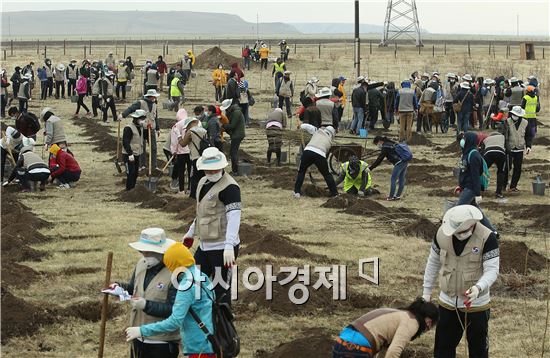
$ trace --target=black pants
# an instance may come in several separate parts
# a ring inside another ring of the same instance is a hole
[[[5,109],[7,105],[7,96],[5,95],[1,95],[0,98],[0,117],[3,118],[5,117]]]
[[[73,172],[66,170],[60,175],[56,178],[63,184],[66,184],[71,182],[75,182],[79,180],[80,179],[81,171]]]
[[[265,59],[261,59],[260,68],[263,69],[267,69],[268,58],[267,60],[267,58]]]
[[[290,97],[287,97],[279,96],[278,108],[284,109],[283,108],[283,103],[286,107],[287,116],[290,117],[292,116],[291,106]]]
[[[132,348],[130,358],[177,358],[179,354],[179,346],[178,342],[168,342],[165,344],[158,344],[144,343],[136,339],[132,343]]]
[[[40,99],[42,100],[46,100],[47,96],[48,88],[48,82],[46,81],[41,81],[41,95]]]
[[[378,113],[378,108],[374,106],[369,106],[369,108],[368,112],[370,124],[369,125],[370,129],[374,129],[377,121]]]
[[[224,101],[223,100],[223,95],[225,88],[225,86],[215,86],[215,101],[220,102]]]
[[[3,149],[5,148],[0,148],[1,154],[1,179],[2,183],[4,181],[5,167],[7,156],[9,155],[7,150]],[[18,153],[14,153],[12,152],[15,162],[17,162],[18,158]],[[11,169],[14,170],[14,168]]]
[[[117,99],[121,98],[120,97],[120,92],[122,92],[122,99],[126,99],[126,82],[117,82],[115,90]]]
[[[48,76],[47,81],[48,97],[51,97],[53,95],[53,91],[54,85],[53,77],[49,77]]]
[[[468,343],[469,357],[474,358],[485,358],[489,357],[488,337],[488,323],[490,316],[490,309],[479,312],[468,312],[465,320],[465,313],[460,311],[449,310],[443,307],[439,306],[439,321],[436,328],[434,354],[434,358],[452,358],[456,357],[456,348],[460,342],[463,334],[463,326],[466,320],[467,326],[467,330],[466,334]]]
[[[238,172],[238,164],[239,162],[238,157],[238,153],[240,145],[243,139],[239,138],[240,139],[231,139],[230,148],[230,155],[232,167],[232,173],[234,174]]]
[[[268,148],[267,153],[267,162],[270,163],[271,161],[272,153],[275,153],[277,160],[277,165],[280,165],[281,163],[281,148],[273,149]]]
[[[203,176],[204,178],[204,171],[201,170],[199,171],[196,166],[197,159],[196,159],[192,161],[191,186],[190,189],[190,197],[194,199],[196,199],[196,194],[198,183]]]
[[[191,177],[192,165],[189,154],[178,154],[175,159],[176,159],[175,167],[173,171],[177,173],[177,177],[179,184],[179,190],[180,192],[185,190],[185,175],[187,170],[188,184],[188,189],[190,188],[191,182]]]
[[[451,126],[455,124],[456,117],[456,113],[454,111],[452,107],[452,102],[445,102],[444,108],[445,108],[446,117],[447,115],[449,125]]]
[[[509,170],[513,167],[512,176],[509,188],[516,188],[519,181],[521,175],[522,167],[524,153],[522,150],[517,152],[509,152],[508,156],[508,160]]]
[[[139,156],[135,155],[134,156],[134,161],[132,162],[131,163],[128,159],[128,155],[124,154],[123,156],[123,160],[125,164],[127,177],[126,180],[126,190],[130,190],[134,188],[136,184],[139,172]]]
[[[80,110],[80,107],[84,108],[88,114],[90,112],[89,108],[84,104],[84,98],[85,94],[79,94],[78,97],[76,112],[74,113],[78,114]]]
[[[306,150],[302,153],[300,165],[296,179],[294,191],[296,193],[301,193],[301,188],[303,184],[307,170],[311,165],[315,165],[320,172],[322,174],[331,193],[331,195],[336,195],[338,194],[335,182],[333,176],[330,174],[326,158],[317,153],[309,150]]]
[[[59,97],[65,98],[65,82],[63,81],[55,81],[55,98],[57,99],[61,98]]]
[[[115,121],[117,117],[116,108],[114,101],[114,98],[111,96],[107,96],[109,97],[104,98],[103,118],[103,122],[107,122],[107,113],[109,109],[111,110],[113,121]]]
[[[422,131],[422,126],[424,121],[424,117],[425,115],[420,113],[418,110],[417,115],[416,132],[421,133]]]
[[[28,99],[24,98],[19,98],[19,112],[22,112],[27,110],[28,108]]]
[[[13,97],[11,98],[16,99],[17,99],[20,86],[20,83],[18,82],[16,82],[12,84]],[[11,101],[10,102],[11,104]]]
[[[69,96],[73,95],[73,91],[75,95],[76,93],[76,79],[68,79],[67,84],[67,95]]]
[[[50,175],[49,173],[32,173],[26,172],[22,175],[18,175],[18,177],[23,188],[28,189],[30,189],[30,182],[36,182],[36,181],[40,182],[41,186],[45,185]]]
[[[99,95],[93,95],[92,98],[92,108],[93,116],[96,117],[97,117],[98,113],[98,108],[100,108],[100,100],[98,96]]]
[[[501,194],[506,185],[508,173],[507,172],[507,158],[504,152],[489,152],[484,155],[484,158],[489,168],[495,163],[497,167],[497,175],[496,194]]]
[[[224,250],[203,251],[199,246],[194,256],[196,264],[200,266],[200,270],[211,279],[214,277],[216,267],[221,267],[221,273],[223,281],[229,285],[228,289],[223,288],[221,284],[216,285],[214,289],[217,299],[223,298],[220,300],[231,305],[231,278],[229,274],[230,270],[224,266],[223,253]],[[237,259],[239,251],[239,245],[234,247],[235,259]]]

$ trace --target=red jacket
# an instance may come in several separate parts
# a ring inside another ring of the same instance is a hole
[[[163,61],[157,61],[156,64],[158,73],[161,74],[166,73],[167,71],[167,66],[165,62]]]
[[[54,178],[60,175],[66,171],[73,172],[77,172],[81,171],[81,170],[77,162],[72,155],[68,153],[63,150],[59,150],[56,157],[52,156],[51,155],[50,162],[51,177]],[[60,166],[56,169],[54,169],[55,165]]]

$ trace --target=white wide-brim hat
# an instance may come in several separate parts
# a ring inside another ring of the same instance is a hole
[[[473,80],[471,75],[467,74],[466,73],[463,77],[463,80],[467,81],[471,81]]]
[[[150,96],[154,97],[158,97],[161,95],[154,89],[149,89],[144,96],[145,97],[150,97]]]
[[[520,106],[514,106],[510,112],[510,113],[520,117],[524,117],[526,113],[524,109]]]
[[[324,97],[332,95],[332,93],[331,89],[327,87],[323,87],[316,95],[317,99],[318,98]]]
[[[153,252],[163,254],[175,241],[170,239],[166,237],[165,231],[161,228],[148,228],[143,230],[142,231],[139,240],[135,242],[129,243],[129,246],[134,249],[141,252]]]
[[[477,207],[470,205],[458,205],[448,210],[444,215],[441,227],[444,235],[449,236],[463,231],[469,228],[473,225],[480,221],[483,217],[482,213]]]
[[[220,110],[225,110],[229,108],[232,104],[233,99],[227,99],[225,100],[221,103]]]
[[[193,122],[198,121],[196,122],[200,121],[195,117],[188,117],[184,119],[184,121],[183,125],[186,129],[187,127],[187,126]]]
[[[134,112],[130,114],[131,117],[136,118],[146,117],[147,113],[145,110],[139,109]]]
[[[62,64],[58,64],[56,67],[56,69],[60,71],[64,71],[65,70],[65,66]]]
[[[226,156],[215,147],[209,147],[204,150],[201,157],[197,161],[197,170],[217,170],[224,169],[228,164]]]
[[[460,85],[460,87],[466,89],[470,89],[470,84],[467,82],[462,82]]]

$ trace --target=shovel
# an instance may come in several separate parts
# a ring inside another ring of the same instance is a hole
[[[118,121],[117,136],[117,148],[116,157],[114,161],[115,166],[119,174],[123,172],[120,163],[120,137],[121,121]]]
[[[152,152],[151,150],[152,146],[151,141],[152,143],[152,126],[148,124],[148,178],[146,182],[146,186],[149,191],[155,192],[158,178],[152,176]]]

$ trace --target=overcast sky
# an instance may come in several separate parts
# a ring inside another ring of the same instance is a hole
[[[301,0],[297,1],[285,0],[272,1],[252,0],[236,1],[226,0],[212,1],[204,0],[199,2],[191,1],[154,1],[144,2],[124,0],[108,1],[104,0],[84,1],[60,1],[54,2],[45,0],[25,1],[2,0],[0,4],[5,12],[9,11],[73,9],[114,10],[118,11],[143,10],[169,11],[182,10],[208,12],[221,12],[235,14],[250,22],[256,22],[257,14],[260,22],[348,22],[353,23],[353,0]],[[417,5],[421,27],[433,33],[495,34],[516,35],[516,21],[519,14],[519,30],[521,35],[543,35],[550,36],[550,0],[526,0],[522,1],[496,0],[417,0]],[[361,23],[383,25],[387,2],[386,0],[360,0],[361,12]]]

